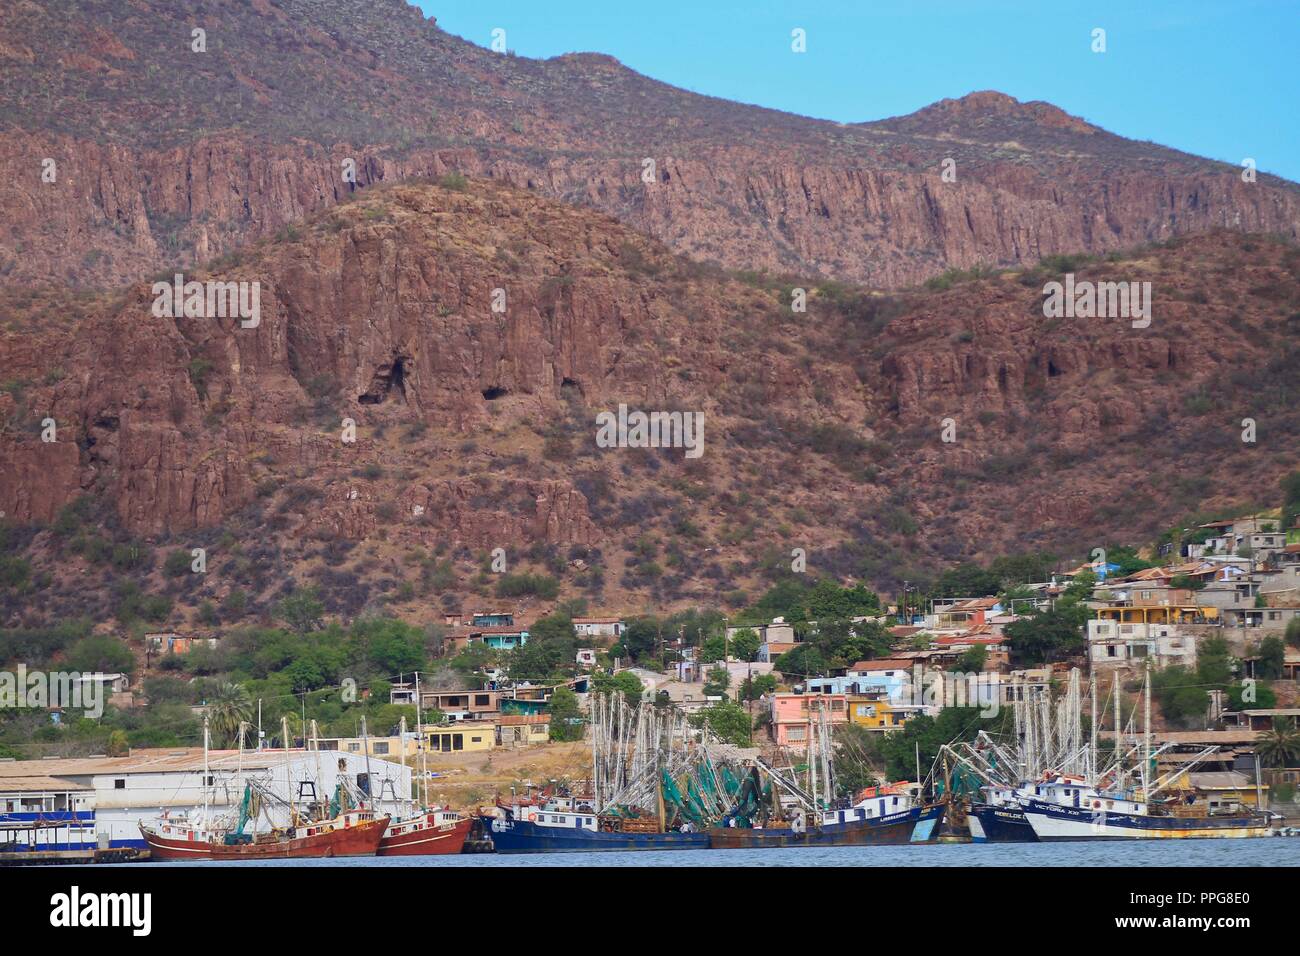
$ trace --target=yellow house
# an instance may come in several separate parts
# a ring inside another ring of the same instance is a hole
[[[865,727],[870,730],[887,730],[902,726],[908,715],[906,711],[897,709],[886,699],[851,696],[848,699],[848,719],[850,723]]]
[[[1098,608],[1097,617],[1103,620],[1112,620],[1122,623],[1159,624],[1197,623],[1203,621],[1216,621],[1219,617],[1219,608],[1212,606],[1192,605],[1162,605],[1156,606],[1122,605]]]
[[[428,741],[428,752],[430,756],[463,752],[473,752],[491,750],[496,746],[496,727],[491,723],[454,722],[449,725],[425,728],[425,734]]]
[[[424,728],[428,754],[433,756],[445,753],[474,752],[494,749],[496,745],[496,727],[491,723],[454,722],[450,724]],[[419,738],[413,731],[404,737],[396,736],[380,737],[322,738],[318,741],[321,750],[337,750],[347,753],[366,755],[368,742],[368,755],[410,765],[420,755]]]
[[[400,762],[405,754],[408,759],[418,752],[417,740],[412,734],[404,739],[400,736],[342,737],[337,738],[321,737],[312,745],[318,750],[336,750],[347,753],[366,755]]]

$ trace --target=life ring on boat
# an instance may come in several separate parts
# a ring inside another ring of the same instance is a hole
[[[536,813],[531,813],[531,811],[528,815],[528,822],[535,822],[537,817]]]
[[[1100,808],[1101,806],[1101,801],[1099,800],[1094,800],[1093,804],[1093,808]]]

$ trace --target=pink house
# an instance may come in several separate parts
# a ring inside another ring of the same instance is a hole
[[[847,696],[842,694],[805,694],[777,693],[771,697],[772,715],[772,735],[777,745],[796,749],[807,746],[811,727],[820,727],[823,713],[828,727],[846,723],[848,719]]]

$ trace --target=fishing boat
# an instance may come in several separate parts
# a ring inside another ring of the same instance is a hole
[[[709,832],[712,848],[719,849],[810,846],[900,845],[935,842],[946,808],[944,803],[925,803],[914,800],[908,793],[872,794],[845,808],[818,811],[813,817],[813,826],[808,826],[806,817],[797,811],[788,821],[747,826],[733,825],[712,828]]]
[[[974,843],[1037,842],[1038,838],[1024,813],[1020,798],[1035,785],[1059,772],[1075,773],[1094,780],[1099,777],[1096,736],[1099,719],[1093,720],[1091,744],[1083,740],[1081,673],[1076,667],[1070,671],[1066,693],[1055,703],[1046,684],[1012,684],[1009,697],[1013,704],[1014,734],[999,740],[980,730],[973,741],[955,741],[942,748],[940,758],[945,766],[946,789],[951,798],[966,804],[965,824]],[[1099,714],[1095,678],[1091,683],[1093,714]]]
[[[184,819],[162,819],[149,824],[141,823],[140,829],[154,860],[234,860],[337,857],[374,855],[388,825],[389,817],[366,810],[352,810],[327,820],[313,821],[284,829],[255,834],[243,832],[243,828],[227,829],[215,828],[202,821],[192,823]],[[254,785],[250,783],[245,794],[245,805],[253,800]]]
[[[1214,812],[1196,804],[1196,793],[1174,787],[1199,764],[1219,753],[1218,746],[1207,747],[1174,771],[1157,774],[1157,759],[1171,744],[1152,750],[1151,678],[1149,669],[1144,677],[1142,734],[1138,734],[1132,720],[1125,727],[1120,710],[1118,674],[1113,684],[1114,720],[1114,747],[1109,766],[1101,767],[1096,737],[1103,709],[1098,706],[1095,679],[1093,683],[1093,732],[1091,742],[1063,773],[1048,768],[1032,785],[1017,790],[1016,798],[1037,839],[1044,842],[1073,840],[1239,838],[1269,836],[1273,830],[1273,815],[1263,811],[1248,811],[1240,807]],[[1257,792],[1257,807],[1263,803]]]
[[[810,718],[807,730],[806,781],[800,784],[795,767],[783,772],[761,758],[757,758],[738,794],[734,810],[709,832],[712,847],[718,849],[811,846],[896,845],[935,842],[947,805],[927,802],[922,798],[923,783],[900,783],[865,788],[852,797],[841,796],[835,773],[830,730],[823,707],[814,719]]]
[[[531,803],[521,801],[509,806],[498,806],[495,812],[482,815],[484,827],[498,853],[564,852],[590,851],[706,849],[710,846],[709,833],[695,830],[685,823],[686,830],[662,830],[656,820],[607,816],[560,807],[548,802]]]
[[[150,823],[139,823],[140,832],[150,850],[150,859],[162,861],[292,859],[375,855],[390,819],[363,806],[352,807],[341,786],[329,808],[332,814],[326,819],[303,819],[295,808],[286,804],[260,781],[249,779],[245,783],[236,823],[227,826],[212,817],[208,791],[205,787],[202,811],[194,818],[167,815]],[[287,813],[291,825],[256,833],[249,828],[269,805],[280,805]],[[208,770],[209,732],[206,718],[204,724],[204,780],[211,779]]]
[[[1017,791],[1011,788],[990,786],[981,789],[982,800],[973,801],[967,813],[969,829],[973,843],[1037,842],[1037,837],[1025,816],[1017,797]]]
[[[426,810],[414,816],[391,822],[378,847],[378,856],[437,855],[460,854],[473,824],[473,818],[445,809]]]
[[[498,853],[708,849],[710,842],[707,825],[725,814],[732,799],[713,755],[724,749],[708,731],[691,728],[683,712],[647,703],[629,705],[622,695],[599,695],[593,702],[590,732],[592,743],[592,779],[587,790],[517,795],[480,813],[484,831]]]
[[[1100,790],[1078,777],[1059,775],[1055,779],[1038,784],[1020,797],[1021,807],[1038,840],[1046,842],[1071,840],[1189,838],[1237,838],[1270,836],[1273,828],[1272,815],[1263,812],[1212,814],[1194,812],[1176,797],[1161,800],[1145,799],[1140,794],[1130,795]]]
[[[461,853],[474,821],[473,817],[460,814],[445,807],[420,807],[414,799],[408,812],[399,819],[391,821],[378,847],[378,856],[450,855]],[[419,672],[415,673],[416,731],[420,757],[420,781],[428,781],[427,744],[423,727]],[[402,717],[400,736],[405,740],[407,724]],[[402,750],[402,767],[406,766],[406,751]],[[363,736],[366,733],[363,717]]]

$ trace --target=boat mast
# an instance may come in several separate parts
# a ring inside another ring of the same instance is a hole
[[[1098,690],[1096,677],[1095,673],[1090,675],[1090,686],[1091,702],[1090,713],[1091,737],[1087,771],[1090,785],[1095,787],[1098,783],[1097,762],[1098,730]]]
[[[814,808],[819,807],[817,781],[816,762],[814,758],[813,744],[815,730],[810,713],[807,728],[808,737],[806,752],[806,761],[808,769],[809,789],[813,797]]]
[[[1113,675],[1112,693],[1114,700],[1114,730],[1113,735],[1114,747],[1113,758],[1115,778],[1112,785],[1117,790],[1120,786],[1120,755],[1122,751],[1121,707],[1119,674],[1117,669]]]
[[[203,727],[203,738],[204,750],[202,787],[203,793],[203,827],[208,828],[209,802],[210,804],[209,785],[210,776],[209,765],[209,716],[205,711]]]
[[[819,730],[819,749],[822,762],[822,775],[823,785],[826,792],[826,803],[831,804],[835,798],[835,791],[832,779],[832,770],[830,750],[830,736],[828,731],[825,707],[825,700],[823,699],[820,713]]]
[[[374,783],[371,773],[370,762],[370,752],[366,717],[362,715],[361,724],[368,793],[367,794],[371,799],[371,804],[370,809],[374,810],[374,799],[373,795]]]
[[[427,750],[422,723],[422,710],[419,672],[415,671],[415,678],[417,730],[417,746],[420,756],[420,787],[413,790],[419,797],[419,805],[422,809],[427,803],[427,794],[423,792],[423,788],[427,786]]]
[[[1149,782],[1151,751],[1151,692],[1150,669],[1148,664],[1146,671],[1144,685],[1144,738],[1142,780],[1145,799]]]
[[[293,771],[289,769],[289,714],[280,714],[280,735],[284,741],[284,778],[285,794],[289,799],[289,826],[294,827],[298,826],[298,802],[293,793]]]
[[[589,706],[592,716],[590,731],[592,754],[593,802],[594,808],[598,814],[604,809],[601,803],[601,785],[602,769],[598,761],[599,739],[603,731],[603,702],[599,699],[601,695],[597,694],[594,699],[589,699]]]

